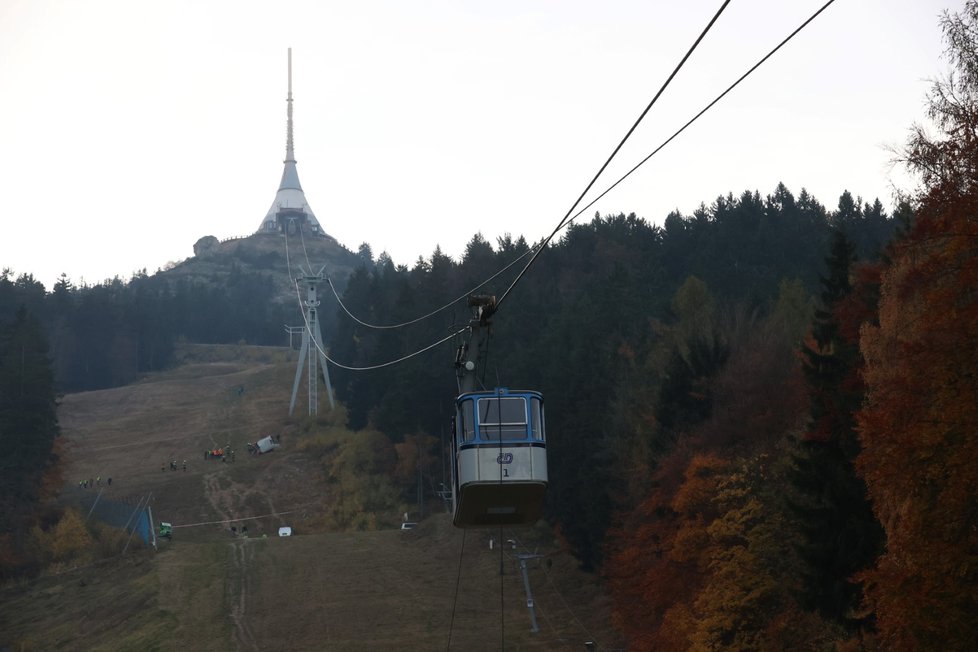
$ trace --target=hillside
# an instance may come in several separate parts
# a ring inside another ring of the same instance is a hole
[[[321,424],[286,417],[295,362],[287,349],[230,346],[187,348],[178,367],[125,387],[65,396],[59,413],[67,445],[65,503],[84,498],[78,480],[101,476],[106,497],[134,499],[152,492],[153,515],[176,525],[172,542],[162,541],[159,551],[135,550],[122,557],[1,589],[0,646],[20,641],[32,649],[141,650],[207,649],[211,650],[430,649],[579,649],[591,638],[604,650],[620,645],[610,625],[608,603],[596,577],[577,571],[577,563],[556,545],[553,533],[544,527],[503,532],[514,544],[498,546],[499,531],[456,531],[445,513],[428,514],[414,531],[314,532],[327,481],[321,465],[298,444]],[[540,631],[532,634],[517,554],[537,552],[543,556],[528,563]],[[247,455],[244,445],[266,432],[282,434],[282,448],[260,457]],[[238,452],[233,464],[204,459],[203,450],[230,443]],[[232,535],[227,520],[247,518],[249,538]],[[283,523],[296,528],[292,538],[274,536]],[[176,472],[167,467],[172,459],[179,463]]]
[[[184,279],[219,284],[224,283],[233,273],[250,272],[271,273],[282,297],[290,301],[295,291],[290,278],[300,274],[300,266],[315,273],[325,265],[325,273],[342,288],[351,272],[360,261],[359,257],[331,237],[302,237],[294,234],[287,237],[283,235],[256,234],[248,236],[219,241],[212,236],[202,237],[194,246],[195,255],[180,262],[162,272],[163,277],[174,280]]]

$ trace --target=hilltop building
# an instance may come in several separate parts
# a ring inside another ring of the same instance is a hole
[[[293,134],[293,103],[292,90],[291,47],[288,51],[287,139],[284,168],[279,187],[272,205],[263,219],[256,234],[297,233],[300,228],[303,234],[322,236],[326,235],[307,202],[298,177],[294,153]]]

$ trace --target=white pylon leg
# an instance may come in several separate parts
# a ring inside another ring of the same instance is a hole
[[[307,333],[304,329],[295,377],[291,396],[291,400],[289,410],[289,415],[292,415],[296,401],[298,388],[309,346]]]
[[[318,381],[321,369],[331,410],[335,407],[324,349],[322,335],[317,313],[319,302],[316,292],[316,285],[325,280],[321,270],[319,275],[302,277],[296,280],[307,285],[307,297],[304,303],[304,321],[303,336],[293,388],[289,411],[290,417],[294,409],[299,383],[303,370],[303,366],[307,364],[308,405],[308,415],[318,415]]]
[[[326,357],[323,352],[325,349],[323,344],[323,340],[321,332],[321,327],[317,317],[313,332],[314,336],[318,345],[314,349],[319,362],[331,410],[335,409],[335,404],[328,369]]]

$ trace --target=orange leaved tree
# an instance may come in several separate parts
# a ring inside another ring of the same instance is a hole
[[[931,138],[922,127],[916,128],[905,152],[908,165],[922,176],[923,188],[917,198],[917,220],[906,238],[893,248],[892,264],[882,277],[878,327],[864,326],[860,343],[866,362],[867,403],[857,417],[863,449],[856,464],[864,476],[875,511],[886,531],[887,549],[875,568],[862,574],[868,606],[875,611],[881,642],[887,649],[969,649],[978,635],[978,422],[978,1],[968,0],[962,14],[945,14],[942,23],[955,74],[935,83],[929,96],[929,114],[942,133]]]

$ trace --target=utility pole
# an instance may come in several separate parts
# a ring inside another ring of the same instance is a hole
[[[326,385],[326,392],[329,399],[331,410],[335,407],[317,312],[320,303],[317,296],[317,284],[327,281],[321,268],[317,275],[308,274],[294,279],[297,285],[303,285],[306,290],[306,298],[303,303],[304,309],[304,323],[302,342],[292,392],[289,413],[291,417],[295,406],[298,388],[304,365],[307,365],[308,403],[308,415],[318,415],[318,390],[319,366]]]

